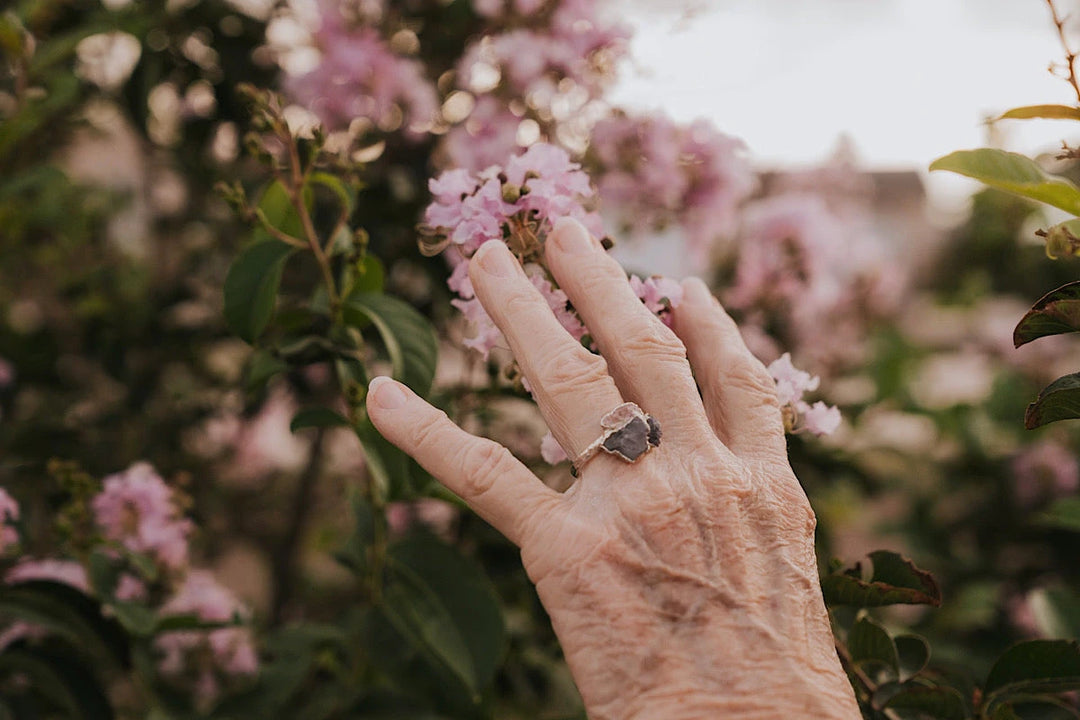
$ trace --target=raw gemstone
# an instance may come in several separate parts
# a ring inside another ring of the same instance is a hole
[[[649,430],[648,439],[649,444],[654,447],[659,446],[662,435],[661,429],[659,423],[651,416],[646,416]]]
[[[601,447],[609,453],[617,455],[627,462],[633,462],[649,449],[650,428],[646,422],[639,417],[634,417],[621,428],[615,431],[605,439]]]

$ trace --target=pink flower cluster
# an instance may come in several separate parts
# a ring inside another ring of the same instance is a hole
[[[20,516],[20,509],[18,504],[4,489],[0,487],[0,555],[4,554],[10,547],[18,543],[19,538],[17,530],[14,526]]]
[[[175,502],[172,491],[148,463],[142,462],[133,465],[126,471],[105,478],[103,491],[92,500],[92,507],[96,522],[106,539],[121,544],[129,551],[148,555],[168,571],[175,572],[185,569],[188,562],[188,542],[192,527],[191,522],[183,517]]]
[[[613,77],[613,63],[625,53],[630,33],[627,26],[606,20],[599,11],[601,3],[590,0],[556,0],[552,13],[536,14],[542,3],[535,0],[513,0],[522,20],[538,20],[499,34],[482,38],[467,49],[457,68],[458,76],[464,80],[466,89],[484,93],[492,88],[486,79],[493,71],[501,79],[504,89],[523,99],[531,95],[555,95],[561,82],[565,80],[595,96]],[[506,6],[502,3],[482,0],[473,4],[482,15],[495,16]]]
[[[744,207],[733,286],[722,298],[727,306],[741,312],[744,327],[770,327],[782,344],[829,370],[849,367],[862,361],[868,324],[896,312],[906,283],[907,266],[892,255],[872,227],[864,184],[867,179],[850,168],[827,168],[816,175],[808,172],[794,178],[777,177],[773,185],[800,188],[767,197]],[[814,178],[820,184],[814,189],[807,187]],[[829,343],[820,342],[825,334],[833,340]]]
[[[423,63],[395,54],[376,29],[362,24],[362,18],[347,17],[343,0],[319,0],[320,22],[313,38],[321,57],[319,64],[311,71],[301,75],[286,77],[283,85],[287,94],[316,114],[328,129],[344,129],[355,119],[364,118],[383,131],[404,130],[407,137],[419,138],[429,130],[438,115],[439,101],[435,88],[426,76]]]
[[[707,121],[699,120],[689,125],[679,125],[664,115],[634,116],[618,113],[595,124],[590,139],[588,161],[593,167],[603,208],[623,230],[632,233],[643,225],[657,231],[676,224],[685,232],[688,248],[697,262],[706,261],[718,240],[733,235],[737,227],[739,207],[757,187],[757,179],[747,159],[744,142],[719,132]]]
[[[205,631],[174,631],[159,635],[155,641],[155,647],[162,655],[158,668],[162,675],[174,681],[180,681],[194,688],[198,705],[205,708],[212,706],[218,699],[224,683],[232,682],[234,678],[250,677],[258,671],[258,660],[250,628],[234,626]],[[240,602],[207,571],[194,570],[189,573],[180,589],[159,611],[163,617],[192,615],[206,623],[229,623],[242,621],[246,613]]]
[[[425,212],[425,221],[432,233],[450,243],[449,260],[455,265],[448,284],[459,297],[452,302],[475,327],[477,333],[465,343],[485,357],[503,338],[475,297],[468,275],[469,259],[484,242],[505,240],[513,236],[531,244],[537,252],[551,230],[554,220],[563,217],[577,218],[594,233],[601,234],[600,218],[583,204],[593,193],[588,177],[563,149],[539,142],[506,163],[505,168],[493,166],[477,175],[462,169],[448,171],[428,183],[434,199]],[[585,334],[584,325],[569,308],[566,295],[553,284],[545,269],[538,263],[525,264],[525,271],[567,330],[578,340]]]
[[[817,389],[820,383],[820,378],[798,369],[792,364],[790,353],[784,353],[781,357],[768,366],[768,371],[777,383],[777,397],[781,406],[788,409],[791,427],[789,429],[794,431],[803,430],[819,436],[833,433],[838,428],[842,420],[839,409],[819,401],[811,405],[802,399],[804,394]]]

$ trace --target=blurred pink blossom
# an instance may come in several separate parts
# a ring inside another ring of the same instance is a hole
[[[4,489],[0,487],[0,555],[4,554],[10,547],[18,543],[19,538],[17,529],[13,525],[20,519],[20,509],[18,503]]]
[[[172,491],[149,463],[141,462],[133,465],[126,471],[106,477],[103,490],[91,502],[96,522],[106,539],[119,543],[132,552],[148,554],[170,571],[182,570],[187,566],[189,537],[193,528],[192,523],[183,517]]]
[[[475,172],[479,172],[502,161],[518,148],[517,139],[518,127],[523,119],[511,113],[506,103],[490,95],[485,94],[479,97],[474,108],[466,120],[450,129],[445,135],[441,145],[445,166]]]
[[[788,429],[796,432],[803,430],[816,435],[832,434],[843,421],[839,409],[819,401],[811,405],[803,399],[803,394],[818,389],[821,379],[797,368],[792,364],[790,353],[785,353],[766,368],[777,384],[777,397],[781,407],[790,407],[797,421],[796,426]]]
[[[278,386],[270,391],[258,413],[240,427],[234,442],[233,472],[236,478],[249,481],[275,471],[292,472],[299,470],[306,461],[308,454],[308,445],[305,439],[291,432],[290,423],[298,408],[296,401],[286,388]]]
[[[457,66],[457,76],[462,79],[464,88],[477,92],[492,90],[488,77],[494,73],[503,83],[503,90],[512,97],[531,97],[538,104],[543,96],[553,97],[565,80],[571,87],[583,89],[588,97],[596,97],[614,78],[614,64],[625,54],[630,32],[628,26],[610,20],[601,13],[603,3],[592,0],[558,0],[552,13],[539,23],[529,22],[527,27],[512,27],[500,34],[485,36],[468,47]],[[505,5],[489,1],[479,3],[478,13],[495,16]],[[515,4],[523,17],[539,6],[536,0],[516,0]]]
[[[147,589],[145,584],[134,576],[125,572],[120,577],[114,593],[116,600],[123,601],[132,601],[145,600],[147,597]]]
[[[679,225],[686,235],[688,248],[695,262],[705,262],[718,241],[733,234],[737,227],[739,207],[757,187],[757,179],[747,159],[744,142],[718,132],[708,121],[700,120],[681,126],[662,114],[635,116],[618,113],[597,123],[590,136],[589,161],[595,168],[598,189],[605,213],[614,218],[624,233],[636,234],[643,225],[657,232],[670,225]]]
[[[449,536],[459,515],[459,509],[450,503],[433,498],[422,498],[412,502],[397,502],[389,503],[386,508],[386,518],[390,532],[397,536],[403,535],[415,524],[420,523],[436,534],[443,537]]]
[[[283,83],[286,93],[308,107],[330,129],[346,128],[354,119],[363,118],[385,131],[404,130],[407,137],[418,138],[427,132],[437,115],[439,103],[435,88],[426,76],[423,63],[395,54],[376,29],[364,26],[357,18],[347,18],[343,10],[346,4],[338,0],[323,0],[319,3],[321,15],[319,27],[313,34],[314,43],[322,57],[314,69],[302,75],[286,77]]]
[[[1031,445],[1026,448],[1013,459],[1012,466],[1015,493],[1019,502],[1027,508],[1042,502],[1075,493],[1080,485],[1080,465],[1074,452],[1060,443],[1048,439]]]
[[[236,676],[251,676],[258,671],[258,660],[250,627],[224,627],[207,631],[177,631],[164,633],[155,638],[155,647],[161,654],[158,668],[161,673],[175,682],[185,681],[191,685],[198,695],[199,704],[205,708],[214,705],[222,690],[222,683]],[[161,616],[192,615],[207,623],[227,623],[246,619],[247,611],[229,591],[219,584],[210,572],[203,570],[192,570],[178,591],[160,610]]]

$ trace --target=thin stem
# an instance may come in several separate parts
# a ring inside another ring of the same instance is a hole
[[[255,216],[265,230],[276,239],[295,247],[307,249],[308,245],[305,241],[288,234],[275,227],[266,217],[264,212],[257,208],[253,210]]]
[[[272,571],[274,582],[273,596],[271,606],[271,616],[275,623],[282,623],[284,614],[292,598],[297,550],[313,504],[317,482],[322,466],[325,432],[325,428],[319,428],[312,444],[306,465],[299,479],[288,525],[274,556]]]
[[[1067,19],[1060,16],[1053,0],[1046,0],[1048,6],[1051,12],[1054,23],[1057,29],[1061,44],[1066,56],[1066,61],[1069,73],[1068,80],[1077,95],[1078,101],[1080,101],[1080,82],[1077,77],[1076,66],[1077,54],[1071,50],[1066,36],[1065,23]]]
[[[879,688],[877,684],[857,666],[845,645],[838,640],[834,640],[835,646],[842,665],[846,672],[855,678],[866,694],[867,704],[872,705],[873,696]],[[891,720],[900,720],[899,716],[892,710],[883,709],[878,711]]]
[[[291,200],[298,213],[305,236],[322,272],[327,288],[332,315],[336,316],[340,301],[330,262],[320,242],[311,217],[303,199],[303,188],[306,181],[306,172],[302,167],[296,142],[286,127],[283,135],[289,151],[289,161],[291,182],[287,186]]]

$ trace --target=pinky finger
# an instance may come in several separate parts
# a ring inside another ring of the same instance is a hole
[[[408,454],[449,489],[459,496],[478,514],[518,546],[542,523],[547,522],[562,505],[562,496],[545,485],[499,443],[467,433],[449,420],[445,413],[433,407],[401,384],[386,377],[376,377],[371,382],[367,399],[368,414],[376,427],[385,438]]]

